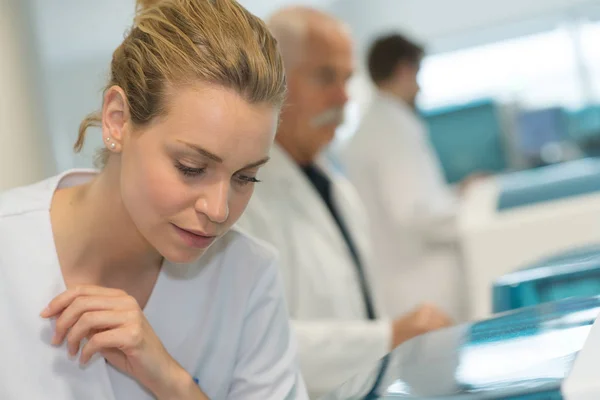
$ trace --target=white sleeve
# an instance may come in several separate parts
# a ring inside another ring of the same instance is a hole
[[[361,369],[372,365],[389,352],[392,341],[392,329],[391,322],[384,320],[373,321],[363,320],[342,321],[337,319],[317,320],[298,320],[294,318],[294,294],[297,283],[287,267],[283,265],[281,275],[285,285],[287,304],[290,308],[293,329],[299,343],[299,354],[301,370],[311,396],[319,396],[330,392]],[[283,233],[273,222],[275,218],[269,218],[264,204],[253,199],[242,218],[238,222],[238,226],[250,234],[254,235],[274,246],[280,252],[280,263],[290,262],[292,256],[285,251],[287,247]]]
[[[312,395],[320,396],[331,392],[358,372],[372,368],[378,360],[385,356],[390,350],[392,328],[390,322],[385,320],[370,321],[364,320],[351,321],[329,320],[298,321],[292,320],[299,344],[300,362],[304,377]]]
[[[304,400],[308,398],[304,382],[300,374],[297,357],[297,344],[291,332],[288,316],[276,265],[271,265],[255,286],[248,302],[247,311],[237,355],[237,361],[229,394],[227,398],[231,400],[244,399],[283,400]]]

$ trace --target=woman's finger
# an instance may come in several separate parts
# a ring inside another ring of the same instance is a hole
[[[85,364],[92,358],[94,354],[98,353],[104,350],[113,349],[121,350],[125,348],[129,348],[132,344],[132,330],[128,327],[119,327],[121,328],[111,329],[97,333],[90,337],[87,343],[83,346],[80,357],[80,363]]]
[[[131,296],[115,297],[104,297],[85,296],[78,297],[72,301],[68,307],[64,309],[56,321],[55,333],[51,343],[55,345],[62,343],[68,331],[80,318],[86,312],[111,310],[115,311],[120,310],[134,309],[139,308],[136,301]]]
[[[109,329],[112,329],[126,323],[131,317],[130,312],[108,311],[93,311],[82,314],[81,316],[71,328],[67,336],[67,347],[70,355],[75,356],[79,350],[81,341],[88,336],[91,337],[99,332]]]
[[[60,313],[73,302],[76,298],[84,296],[93,296],[114,297],[127,295],[124,291],[118,289],[106,288],[90,285],[82,285],[66,291],[55,297],[41,313],[40,316],[44,318],[50,318]]]

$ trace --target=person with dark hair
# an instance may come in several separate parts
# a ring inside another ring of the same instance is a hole
[[[358,131],[342,151],[340,157],[350,179],[356,187],[369,215],[373,244],[373,264],[379,268],[377,274],[384,292],[384,303],[390,315],[399,315],[424,301],[435,304],[457,321],[464,320],[466,313],[464,276],[459,259],[456,226],[457,198],[445,181],[439,161],[429,141],[425,126],[416,112],[416,100],[419,90],[417,77],[424,53],[424,48],[399,34],[393,34],[376,39],[368,52],[368,68],[370,76],[377,89],[372,103],[364,116]]]
[[[369,74],[372,80],[378,87],[393,93],[411,107],[416,108],[416,98],[419,91],[419,86],[417,80],[417,76],[421,61],[424,55],[424,49],[419,45],[398,34],[395,34],[378,39],[373,45],[370,50],[368,58],[368,68]]]

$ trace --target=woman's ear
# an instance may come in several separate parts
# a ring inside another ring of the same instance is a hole
[[[124,138],[127,133],[126,131],[130,121],[130,116],[129,107],[125,93],[119,86],[112,86],[105,92],[102,110],[102,124],[103,140],[106,146],[110,151],[119,152],[122,148]]]

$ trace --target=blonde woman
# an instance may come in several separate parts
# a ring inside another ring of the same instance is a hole
[[[0,319],[2,323],[0,391],[1,399],[121,400],[156,399],[305,399],[305,390],[296,365],[296,347],[291,337],[273,252],[232,228],[252,195],[259,168],[267,162],[285,92],[285,77],[275,41],[261,21],[232,0],[166,0],[141,2],[131,31],[113,55],[110,81],[105,90],[101,112],[83,120],[76,149],[81,149],[88,126],[99,125],[105,146],[100,172],[72,170],[31,186],[14,189],[0,195]]]

